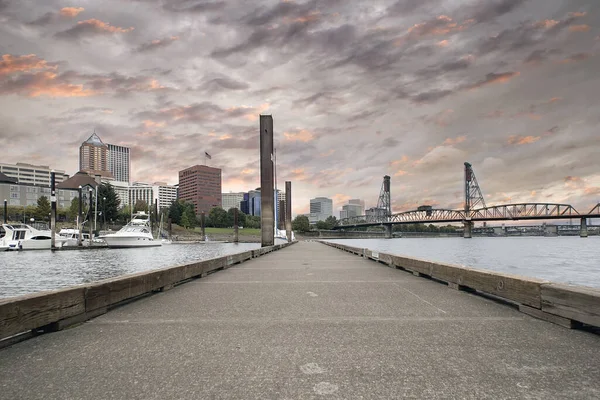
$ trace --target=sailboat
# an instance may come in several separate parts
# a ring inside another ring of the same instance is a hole
[[[163,230],[164,214],[161,213],[161,217],[158,232],[158,237],[161,238],[161,242],[163,245],[168,244],[172,244],[171,237],[163,238]]]
[[[276,151],[274,150],[273,164],[274,174],[274,181],[275,185],[274,190],[274,243],[275,245],[288,243],[287,234],[286,230],[278,229],[278,207],[279,203],[278,198],[276,170]],[[292,241],[296,240],[293,231],[291,233]]]

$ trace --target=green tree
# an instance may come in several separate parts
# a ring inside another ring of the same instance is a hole
[[[48,198],[45,196],[40,196],[37,201],[37,208],[35,217],[36,219],[41,221],[48,220],[51,212],[51,205]]]
[[[170,206],[169,209],[169,213],[168,215],[170,219],[171,217],[172,223],[180,225],[182,215],[184,210],[183,207],[183,201],[173,201]]]
[[[228,226],[228,215],[226,211],[222,208],[220,207],[215,207],[210,210],[209,215],[211,222],[214,227],[222,228]]]
[[[188,213],[184,212],[180,219],[180,226],[182,226],[187,229],[190,227],[190,222],[188,217]]]
[[[292,229],[297,232],[302,233],[310,231],[310,223],[308,217],[304,215],[298,215],[292,222]]]
[[[261,218],[260,216],[256,216],[246,215],[245,226],[246,228],[255,229],[260,229],[261,227]]]
[[[227,211],[228,219],[227,217],[227,222],[228,226],[234,226],[234,217],[235,209],[237,208],[231,208]],[[238,226],[246,226],[246,214],[245,214],[239,210],[238,211]]]
[[[196,225],[196,218],[194,206],[192,203],[184,203],[183,206],[184,211],[183,209],[182,220],[184,216],[187,218],[188,223],[188,227],[194,228]]]
[[[330,228],[329,224],[325,221],[317,221],[316,226],[317,229],[322,230],[329,230]]]
[[[325,221],[325,222],[327,225],[327,229],[331,229],[330,230],[337,226],[339,222],[335,216],[329,216]]]
[[[77,197],[72,199],[71,204],[68,211],[68,216],[70,220],[75,221],[77,219],[79,211],[79,198]]]
[[[125,206],[120,210],[118,214],[117,219],[121,224],[125,224],[130,220],[131,216],[131,207],[129,206]]]
[[[146,201],[142,200],[137,200],[134,206],[133,212],[135,213],[141,211],[147,211],[148,209],[148,205]]]
[[[98,203],[99,219],[104,221],[104,219],[108,222],[112,221],[117,220],[119,214],[119,210],[121,202],[113,186],[108,183],[98,186]],[[101,219],[102,212],[104,215]]]

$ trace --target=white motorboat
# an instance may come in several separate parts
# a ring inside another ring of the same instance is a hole
[[[143,212],[139,212],[134,214],[131,221],[127,225],[117,232],[113,234],[108,234],[98,237],[105,241],[109,248],[123,248],[146,247],[151,247],[162,246],[161,239],[155,240],[151,232],[149,215]]]
[[[61,230],[58,234],[64,241],[61,247],[78,247],[79,231],[80,230],[76,229],[66,228]],[[90,238],[89,233],[82,233],[82,246],[89,246]]]
[[[6,250],[34,250],[51,249],[51,230],[39,230],[25,224],[5,224],[2,227],[6,233],[0,242],[0,249],[4,248]],[[55,238],[55,246],[60,248],[64,244],[65,240],[57,235]]]

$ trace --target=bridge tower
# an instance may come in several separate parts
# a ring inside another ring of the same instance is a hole
[[[479,186],[474,172],[470,163],[466,162],[464,163],[465,169],[465,202],[464,209],[465,213],[464,230],[464,238],[472,238],[472,233],[473,223],[471,220],[470,211],[476,208],[482,208],[486,207],[484,198]]]
[[[377,207],[378,212],[381,213],[382,220],[385,222],[389,222],[392,214],[391,207],[391,200],[390,189],[391,185],[390,180],[390,176],[386,175],[384,178],[380,192]],[[386,237],[391,239],[392,235],[392,224],[385,224],[386,233]]]

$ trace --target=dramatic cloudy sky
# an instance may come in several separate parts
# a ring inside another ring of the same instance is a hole
[[[105,142],[132,147],[133,180],[177,182],[178,170],[203,162],[204,150],[213,156],[209,164],[223,169],[223,191],[240,191],[258,187],[258,114],[273,114],[280,186],[289,179],[294,186],[294,214],[307,211],[311,196],[333,197],[336,210],[349,198],[361,198],[374,207],[384,174],[392,176],[392,196],[396,212],[424,204],[451,207],[462,206],[463,161],[471,161],[488,203],[527,201],[568,202],[586,211],[600,200],[600,1],[594,0],[395,0],[384,1],[314,0],[310,1],[132,0],[113,1],[0,0],[0,152],[3,162],[29,162],[77,172],[79,144],[95,130]]]

